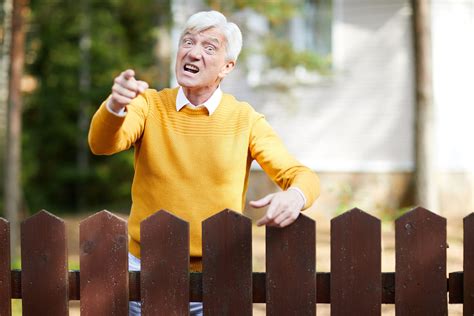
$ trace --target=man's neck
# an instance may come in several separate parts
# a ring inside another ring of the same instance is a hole
[[[186,97],[193,105],[197,106],[202,104],[208,100],[213,94],[217,88],[219,86],[215,86],[215,87],[197,90],[190,88],[183,87],[183,91]]]

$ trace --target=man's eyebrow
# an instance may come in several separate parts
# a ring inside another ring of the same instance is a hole
[[[206,34],[204,42],[211,42],[219,46],[221,45],[221,41],[216,37],[208,35],[207,36]],[[188,31],[182,35],[182,39],[188,36],[195,38],[196,34]]]
[[[190,32],[187,32],[183,34],[182,37],[183,38],[187,36],[194,36],[194,34]]]
[[[221,44],[218,38],[210,36],[207,38],[207,41],[213,42],[217,44],[218,45],[220,45]]]

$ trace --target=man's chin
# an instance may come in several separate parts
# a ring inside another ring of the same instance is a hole
[[[177,80],[178,84],[182,87],[189,88],[194,88],[198,85],[197,84],[194,80],[190,80],[190,78],[183,78],[178,77]]]
[[[179,86],[180,86],[187,89],[193,89],[199,86],[196,85],[187,83],[188,82],[178,82]]]

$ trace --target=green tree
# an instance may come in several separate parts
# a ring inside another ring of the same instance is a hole
[[[29,73],[37,79],[37,88],[26,100],[24,116],[24,145],[23,176],[26,203],[31,211],[45,208],[54,211],[73,211],[83,208],[94,210],[98,208],[125,208],[130,204],[130,186],[133,170],[133,153],[129,151],[112,157],[96,157],[87,152],[87,168],[79,168],[80,163],[78,157],[87,135],[88,124],[81,123],[80,115],[90,118],[110,91],[113,79],[120,71],[128,67],[136,69],[139,76],[157,89],[163,84],[154,53],[158,28],[170,28],[166,18],[159,19],[155,16],[169,16],[170,7],[168,1],[99,0],[65,1],[53,0],[47,1],[33,0],[31,4],[32,16],[27,60]],[[80,205],[80,200],[87,201],[87,205]]]

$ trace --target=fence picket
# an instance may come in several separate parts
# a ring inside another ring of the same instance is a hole
[[[464,299],[463,312],[464,315],[474,315],[474,213],[472,213],[464,218],[464,259],[463,268],[464,272],[463,281],[463,294]]]
[[[11,315],[11,274],[10,267],[11,263],[10,254],[10,229],[9,222],[2,218],[0,218],[0,297],[2,298],[0,301],[0,315]]]
[[[126,222],[118,217],[107,211],[102,211],[87,218],[80,223],[80,262],[81,272],[80,293],[81,299],[80,303],[81,315],[109,315],[124,316],[128,315],[129,284],[128,283],[128,239]]]
[[[381,227],[380,220],[360,210],[355,208],[331,220],[331,315],[380,315],[382,298],[381,265]]]
[[[396,315],[447,315],[447,290],[446,267],[446,219],[435,214],[423,208],[419,207],[397,219],[395,232],[396,244],[396,254],[395,305]]]
[[[300,215],[298,219],[292,224],[284,228],[266,227],[266,272],[267,274],[266,283],[267,315],[316,315],[316,272],[315,274],[316,261],[315,234],[316,230],[314,221],[304,215]]]
[[[396,272],[380,273],[380,221],[356,208],[331,220],[331,272],[315,274],[315,222],[302,215],[295,223],[284,229],[266,227],[266,272],[252,272],[251,251],[251,224],[249,219],[230,210],[225,210],[203,222],[203,273],[197,272],[189,273],[189,224],[164,211],[157,212],[141,223],[142,272],[127,272],[128,239],[125,221],[106,211],[102,211],[82,221],[80,225],[80,249],[81,271],[67,271],[67,253],[64,221],[45,211],[39,212],[22,223],[21,237],[23,270],[11,270],[9,222],[0,217],[0,315],[11,315],[11,299],[22,299],[24,315],[66,315],[68,311],[68,300],[80,300],[82,315],[128,315],[128,300],[142,300],[143,315],[188,315],[189,301],[203,301],[205,315],[252,315],[252,303],[267,303],[267,315],[316,315],[316,303],[331,303],[331,315],[367,315],[380,314],[380,304],[395,304],[396,315],[447,315],[447,292],[450,304],[463,304],[464,315],[474,315],[474,212],[464,218],[464,271],[451,273],[446,281],[446,219],[421,208],[417,208],[396,220]]]
[[[142,311],[142,315],[187,315],[189,311],[189,229],[188,223],[165,211],[159,211],[146,219],[141,224],[141,235],[140,239],[141,249],[141,289]]]
[[[65,229],[65,224],[63,220],[43,210],[22,222],[21,227],[21,252],[22,274],[21,284],[22,288],[22,305],[23,315],[68,315],[68,278],[67,255],[67,247]]]
[[[202,225],[203,231],[203,302],[205,315],[252,315],[252,259],[251,220],[231,210],[226,209],[204,221]]]

